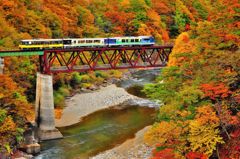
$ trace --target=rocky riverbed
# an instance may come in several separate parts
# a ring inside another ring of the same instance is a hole
[[[56,125],[59,127],[63,127],[67,126],[72,125],[79,122],[81,118],[92,113],[96,111],[114,106],[115,109],[119,109],[115,105],[121,104],[122,106],[127,105],[137,105],[142,106],[157,107],[157,104],[146,99],[139,98],[126,92],[125,89],[117,87],[117,86],[113,84],[103,87],[96,91],[87,93],[78,94],[66,100],[67,107],[63,110],[63,114],[61,119],[56,120]],[[146,127],[135,134],[135,137],[112,149],[108,150],[93,157],[90,159],[146,159],[150,157],[152,148],[146,145],[143,140],[144,132],[150,127]]]
[[[56,119],[56,126],[59,127],[63,127],[71,125],[78,123],[81,119],[81,118],[90,114],[96,111],[103,109],[108,108],[112,106],[120,104],[128,100],[134,99],[138,99],[138,97],[129,94],[122,88],[117,87],[117,86],[113,84],[106,87],[103,87],[96,91],[87,93],[77,94],[69,99],[66,100],[66,104],[67,106],[63,111],[62,117],[60,119]]]

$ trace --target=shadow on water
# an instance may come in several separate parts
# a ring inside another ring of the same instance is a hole
[[[146,94],[143,92],[142,91],[145,84],[154,82],[159,75],[161,71],[161,69],[156,69],[152,70],[142,70],[135,72],[131,74],[132,77],[128,79],[125,79],[117,83],[117,86],[120,87],[125,88],[125,89],[128,93],[136,96],[142,98],[147,98]]]
[[[55,140],[51,141],[43,142],[43,148],[41,154],[34,158],[39,159],[64,159],[79,158],[83,159],[96,154],[103,151],[114,147],[119,144],[123,143],[126,139],[134,137],[134,134],[146,126],[152,124],[154,121],[155,114],[156,112],[154,108],[143,107],[135,106],[128,106],[121,109],[115,109],[111,108],[99,111],[92,114],[86,117],[79,123],[75,125],[68,127],[59,128],[59,129],[65,137],[60,140]]]
[[[146,94],[143,92],[142,93],[143,87],[143,85],[133,85],[133,86],[126,88],[126,91],[130,94],[134,95],[141,98],[147,98]]]
[[[140,85],[142,86],[148,83],[150,83],[154,82],[157,77],[161,73],[161,69],[154,69],[152,70],[140,70],[136,72],[131,73],[131,77],[128,79],[124,79],[117,83],[116,85],[119,87],[125,88],[125,89],[129,87],[131,87],[135,85]]]

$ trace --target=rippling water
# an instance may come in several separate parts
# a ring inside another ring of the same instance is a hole
[[[120,109],[107,109],[96,112],[83,119],[83,121],[76,125],[59,129],[62,133],[65,139],[43,142],[42,151],[40,155],[34,158],[39,159],[64,159],[79,158],[83,159],[102,151],[109,149],[123,142],[128,138],[133,137],[136,132],[144,127],[153,123],[155,114],[155,109],[146,107],[131,106]]]

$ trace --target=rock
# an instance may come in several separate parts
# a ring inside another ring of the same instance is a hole
[[[33,157],[33,155],[25,154],[23,156],[24,159],[32,159]]]
[[[25,148],[25,152],[27,152],[29,154],[36,154],[40,152],[40,144],[36,143],[33,144],[25,145],[24,150]],[[29,155],[25,155],[24,157],[28,156],[29,158]]]
[[[114,84],[120,81],[120,79],[114,78],[110,79],[108,81],[109,84]]]
[[[159,108],[160,104],[157,103],[147,99],[137,98],[139,99],[130,99],[124,102],[125,105],[128,105],[137,106],[135,105],[140,106],[145,106],[153,108]]]
[[[100,86],[103,87],[107,87],[108,85],[108,83],[104,83]]]
[[[92,91],[98,90],[100,88],[98,86],[94,85],[92,85],[89,89]]]

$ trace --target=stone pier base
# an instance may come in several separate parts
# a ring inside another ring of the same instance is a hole
[[[63,138],[63,136],[59,130],[55,128],[54,130],[43,130],[39,129],[38,133],[39,135],[39,139],[42,141],[47,140],[58,139]]]
[[[0,65],[0,74],[3,74],[3,70],[4,66],[2,65]]]
[[[54,107],[53,88],[53,83],[52,76],[43,74],[37,73],[37,79],[36,98],[36,105],[35,109],[36,119],[36,124],[38,128],[38,136],[40,140],[48,140],[61,138],[63,137],[59,130],[55,128],[55,120]]]
[[[0,74],[3,74],[4,70],[3,72],[4,68],[4,59],[0,57]]]

